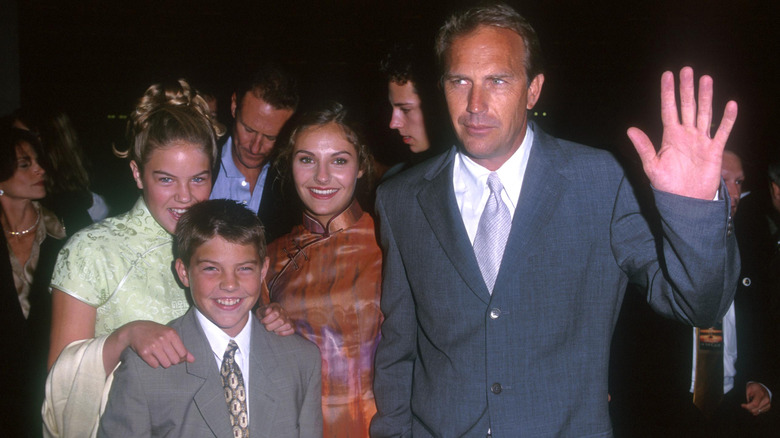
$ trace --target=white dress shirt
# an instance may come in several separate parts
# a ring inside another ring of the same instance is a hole
[[[235,340],[238,346],[234,357],[241,371],[245,389],[247,396],[247,416],[249,416],[250,370],[251,328],[251,315],[244,327],[235,338],[230,338],[226,333],[207,318],[196,308],[196,316],[205,334],[213,353],[217,366],[218,372],[220,372],[226,349],[231,339]]]
[[[723,373],[724,377],[723,388],[724,395],[733,389],[736,372],[735,364],[737,359],[737,346],[734,303],[733,301],[722,321],[723,343]],[[698,340],[696,336],[696,328],[693,328],[693,360],[690,392],[693,394],[696,371],[698,344]]]
[[[453,172],[453,186],[457,204],[469,238],[473,246],[479,222],[490,195],[490,190],[487,184],[487,179],[492,171],[478,164],[459,150],[455,158]],[[518,150],[505,162],[496,171],[503,186],[501,198],[508,208],[512,219],[518,202],[534,136],[530,123],[526,130],[526,134]],[[489,427],[486,435],[491,436],[491,431]]]
[[[453,171],[453,186],[457,204],[469,238],[473,245],[480,219],[490,195],[490,190],[487,185],[487,179],[491,171],[480,165],[461,152],[457,152],[455,159]],[[527,128],[525,137],[518,150],[496,171],[504,188],[501,193],[501,198],[508,208],[512,219],[518,202],[534,136],[530,123]]]
[[[722,324],[724,342],[723,349],[723,368],[724,374],[723,393],[726,394],[734,388],[734,381],[736,373],[735,365],[738,357],[737,347],[736,316],[733,301],[723,319]],[[698,341],[696,337],[696,330],[694,327],[693,332],[693,362],[690,392],[694,393],[694,382],[695,382]],[[772,391],[760,382],[756,382],[766,389],[771,401],[773,396]],[[753,383],[752,380],[747,383]]]

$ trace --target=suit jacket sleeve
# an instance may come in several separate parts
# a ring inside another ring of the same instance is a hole
[[[135,352],[128,348],[123,354],[119,368],[115,371],[113,384],[111,388],[105,411],[101,418],[97,436],[102,438],[117,437],[129,438],[134,437],[151,437],[151,420],[148,403],[143,387],[143,378],[140,374],[139,367],[148,367]]]
[[[370,431],[373,438],[389,436],[411,436],[412,417],[411,406],[413,368],[416,355],[417,323],[415,319],[415,307],[403,263],[382,203],[380,187],[377,203],[377,210],[381,222],[380,232],[383,251],[383,271],[381,308],[385,318],[381,328],[382,337],[378,345],[375,362],[374,392],[378,411],[372,420]]]
[[[653,192],[657,213],[658,223],[651,225],[644,218],[631,185],[624,179],[620,187],[612,219],[611,234],[613,252],[619,265],[635,281],[647,288],[647,300],[656,312],[695,326],[710,327],[725,314],[734,297],[740,269],[739,256],[728,210],[729,200],[709,201],[688,198],[658,191]]]
[[[312,349],[313,353],[307,362],[313,364],[309,371],[308,380],[298,422],[299,426],[299,437],[321,437],[323,432],[323,427],[321,381],[321,358],[318,350]]]

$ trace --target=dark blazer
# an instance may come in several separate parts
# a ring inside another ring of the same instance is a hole
[[[8,436],[25,437],[40,437],[42,432],[41,406],[43,401],[44,388],[51,322],[51,296],[48,289],[56,258],[65,241],[48,236],[41,243],[38,262],[33,278],[29,297],[30,303],[30,315],[25,319],[17,296],[5,233],[0,225],[0,334],[0,352],[0,382],[0,430]]]
[[[184,344],[195,357],[195,362],[176,365],[169,368],[151,368],[134,352],[129,348],[123,353],[121,365],[115,373],[106,409],[101,419],[98,437],[147,437],[151,436],[216,437],[232,436],[221,377],[208,341],[199,324],[193,307],[184,316],[173,321],[169,325],[178,331]],[[297,335],[282,337],[266,331],[255,317],[251,315],[252,333],[249,403],[250,437],[314,437],[322,435],[321,386],[321,360],[317,347]]]
[[[379,188],[377,204],[384,257],[382,309],[385,319],[376,358],[375,390],[378,412],[372,423],[372,436],[465,436],[484,437],[490,427],[494,437],[537,436],[611,436],[607,384],[610,341],[628,279],[648,287],[648,299],[656,310],[689,323],[708,325],[725,312],[733,295],[739,270],[735,238],[727,232],[728,201],[700,201],[658,192],[653,193],[665,238],[655,239],[622,169],[609,153],[554,138],[537,128],[522,188],[493,295],[488,293],[457,207],[452,182],[454,151],[402,173]]]
[[[693,345],[693,330],[690,326],[656,315],[648,308],[645,298],[633,288],[629,288],[618,322],[613,342],[610,376],[611,408],[616,434],[627,437],[668,435],[671,431],[680,436],[688,436],[688,430],[701,427],[702,416],[692,402],[691,388]],[[769,301],[763,277],[763,268],[756,265],[757,260],[749,255],[743,245],[742,227],[736,227],[742,260],[742,269],[734,301],[735,313],[737,356],[733,398],[741,403],[745,403],[745,388],[749,381],[760,382],[776,395],[778,388],[777,372],[773,368],[775,342],[769,338]],[[761,417],[777,416],[773,410]]]
[[[302,211],[299,206],[300,202],[296,193],[290,187],[286,187],[282,182],[282,177],[277,167],[272,163],[267,174],[260,205],[258,210],[257,215],[263,224],[265,229],[266,241],[270,243],[277,238],[288,233],[294,225],[300,223]]]

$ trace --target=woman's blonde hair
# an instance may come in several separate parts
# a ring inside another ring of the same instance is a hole
[[[211,117],[207,103],[184,79],[179,79],[175,84],[155,84],[149,87],[139,101],[130,117],[128,128],[131,145],[127,151],[113,150],[117,156],[135,161],[141,171],[155,150],[166,147],[175,142],[186,142],[200,146],[209,159],[211,169],[218,158],[216,139],[225,133],[225,127]]]

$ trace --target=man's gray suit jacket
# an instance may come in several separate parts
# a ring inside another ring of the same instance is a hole
[[[151,368],[134,352],[129,348],[123,353],[121,365],[116,371],[108,402],[100,423],[98,437],[231,437],[232,433],[221,377],[212,351],[192,307],[184,316],[171,322],[170,326],[177,330],[184,344],[195,357],[195,362],[178,364],[168,368]],[[267,332],[254,316],[250,316],[251,334],[249,406],[250,437],[318,437],[322,435],[321,389],[321,359],[317,346],[296,335],[283,337]]]
[[[484,437],[490,426],[494,437],[557,436],[611,437],[607,383],[610,342],[628,280],[647,286],[647,300],[656,311],[691,324],[708,326],[727,310],[735,289],[739,268],[735,239],[729,231],[728,200],[705,201],[652,192],[658,214],[641,211],[635,192],[612,154],[554,138],[537,128],[504,256],[492,296],[485,286],[455,200],[452,178],[455,150],[415,167],[379,187],[377,205],[384,258],[382,339],[376,355],[375,392],[378,409],[371,428],[373,437],[398,436]]]

